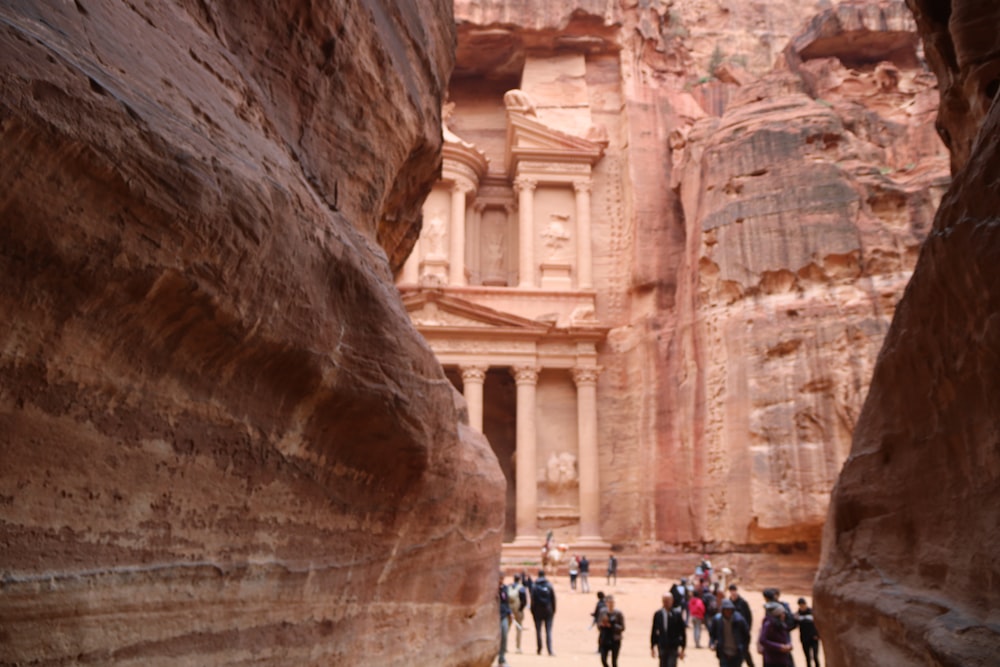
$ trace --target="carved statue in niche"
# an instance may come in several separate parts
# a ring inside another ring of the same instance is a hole
[[[426,248],[425,257],[429,258],[440,259],[446,258],[445,245],[445,241],[446,227],[444,219],[444,213],[439,210],[434,210],[430,212],[429,220],[424,229],[423,238],[426,243]]]
[[[498,229],[494,229],[488,233],[486,247],[486,266],[487,274],[491,277],[498,277],[503,275],[504,271],[504,258],[506,241],[502,230]]]
[[[550,491],[557,492],[574,486],[578,483],[577,457],[569,452],[552,453],[546,464],[546,482]]]
[[[570,216],[562,214],[550,214],[550,220],[542,232],[542,236],[546,250],[546,259],[550,261],[563,261],[567,260],[566,251],[570,238],[568,226]]]

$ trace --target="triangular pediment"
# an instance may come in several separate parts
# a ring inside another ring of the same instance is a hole
[[[554,163],[594,165],[603,156],[604,144],[566,133],[542,123],[535,117],[515,112],[507,112],[507,144],[506,167],[509,173],[513,173],[519,159],[543,160]]]
[[[439,291],[426,290],[405,295],[403,301],[413,323],[420,329],[470,329],[510,333],[543,334],[551,328],[551,324],[534,321],[512,314],[489,308],[458,297],[447,295]]]

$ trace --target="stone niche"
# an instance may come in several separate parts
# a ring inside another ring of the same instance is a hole
[[[503,525],[504,480],[488,442],[464,422],[466,409],[423,339],[414,331],[392,281],[417,236],[421,203],[440,172],[442,83],[451,73],[454,29],[451,0],[345,3],[84,0],[75,2],[8,2],[0,6],[0,286],[0,665],[438,665],[487,667],[497,654],[496,577]],[[448,216],[460,199],[434,197]]]

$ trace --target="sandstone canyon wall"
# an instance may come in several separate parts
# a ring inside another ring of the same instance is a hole
[[[0,313],[0,664],[488,665],[496,651],[495,576],[503,523],[503,477],[485,440],[460,423],[462,408],[439,366],[408,320],[391,279],[419,231],[419,206],[440,166],[440,99],[453,63],[452,6],[444,0],[390,0],[255,3],[74,1],[54,3],[6,2],[0,10],[0,183]],[[436,639],[448,627],[448,645]]]
[[[522,2],[456,2],[459,43],[452,93],[457,134],[491,150],[488,114],[469,111],[471,91],[496,86],[519,87],[533,99],[540,120],[582,136],[590,124],[605,130],[609,143],[594,170],[592,237],[598,320],[611,328],[599,358],[602,535],[628,555],[669,558],[687,551],[798,553],[803,555],[802,584],[813,576],[830,491],[844,459],[878,349],[949,177],[947,153],[935,133],[936,81],[925,65],[913,18],[902,2],[616,2]],[[746,576],[756,560],[729,555]]]
[[[851,452],[834,490],[823,545],[823,558],[815,590],[817,612],[829,665],[939,665],[973,667],[995,665],[1000,644],[1000,568],[996,558],[1000,550],[1000,428],[996,408],[1000,390],[1000,353],[997,214],[1000,165],[1000,109],[996,101],[1000,69],[1000,8],[991,2],[910,0],[930,61],[941,83],[939,125],[951,151],[955,180],[942,202],[880,354],[867,399],[856,427]]]

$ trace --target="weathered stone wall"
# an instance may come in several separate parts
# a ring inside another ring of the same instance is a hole
[[[0,664],[222,664],[488,665],[496,651],[495,575],[503,522],[503,480],[486,442],[463,425],[451,386],[402,308],[391,280],[419,229],[419,206],[440,165],[440,100],[452,63],[451,6],[444,0],[297,3],[140,2],[79,1],[54,3],[7,2],[0,11],[0,183],[0,308],[5,324],[0,331]],[[448,627],[449,645],[436,639]]]
[[[817,614],[829,663],[835,667],[860,664],[983,667],[996,664],[1000,635],[996,614],[1000,592],[1000,532],[1000,426],[995,408],[1000,397],[1000,354],[997,213],[997,175],[1000,171],[1000,107],[996,105],[1000,11],[990,2],[913,0],[911,5],[941,86],[940,127],[952,153],[955,180],[942,203],[881,351],[868,396],[856,428],[851,452],[834,491],[824,538],[823,558],[815,589]]]
[[[949,177],[947,153],[933,129],[937,97],[934,75],[923,66],[916,25],[902,2],[862,3],[711,2],[533,3],[456,3],[459,37],[456,73],[524,85],[520,71],[549,57],[553,68],[571,52],[584,53],[586,97],[578,93],[562,112],[586,106],[593,123],[606,129],[610,144],[595,171],[593,234],[598,317],[613,327],[600,354],[602,536],[648,557],[671,550],[797,551],[814,568],[830,491],[844,459],[879,347]],[[487,142],[483,120],[462,126],[462,137]],[[553,94],[536,101],[542,115],[558,105]],[[562,85],[579,84],[567,74]]]

